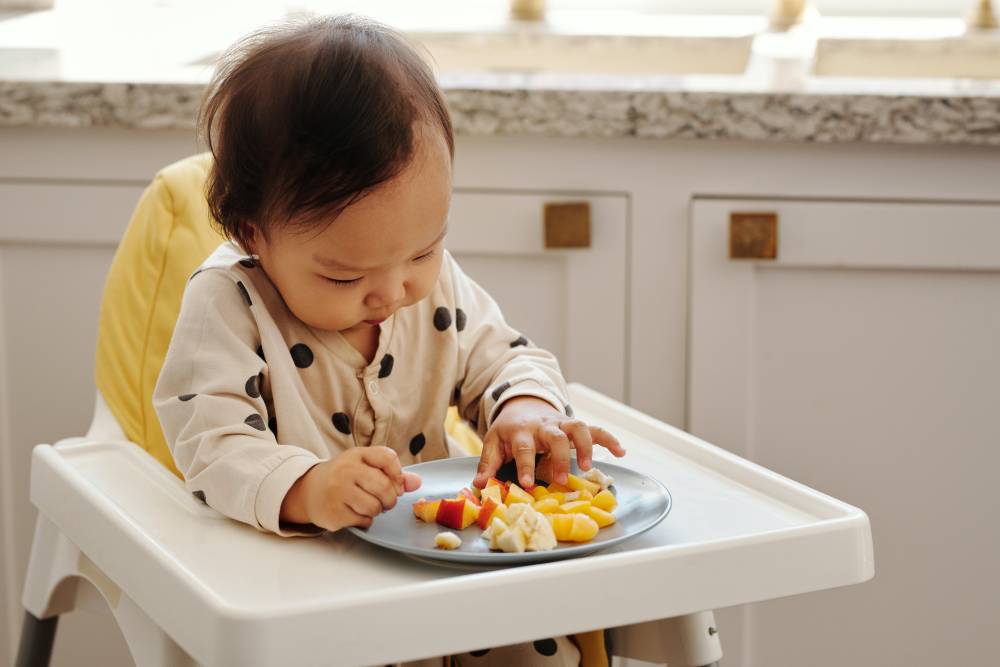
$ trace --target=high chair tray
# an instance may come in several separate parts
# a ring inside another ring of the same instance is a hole
[[[614,432],[629,452],[620,463],[662,481],[674,498],[669,519],[635,538],[583,558],[486,571],[430,564],[365,542],[346,531],[314,538],[279,538],[223,517],[187,493],[181,482],[136,445],[125,442],[83,442],[34,449],[30,492],[33,503],[155,622],[198,662],[205,665],[258,665],[385,664],[657,619],[863,582],[874,575],[870,524],[862,511],[756,465],[576,384],[570,392],[577,416]],[[614,459],[608,452],[597,452],[595,462]]]

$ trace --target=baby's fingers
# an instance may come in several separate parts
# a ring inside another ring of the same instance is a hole
[[[483,448],[478,466],[476,475],[473,481],[473,485],[477,488],[484,488],[489,478],[492,477],[503,462],[503,455],[500,450],[501,444],[495,430],[491,429],[487,434],[483,444]]]
[[[379,446],[366,448],[362,450],[362,460],[368,465],[379,469],[387,475],[396,487],[397,491],[401,492],[404,486],[403,474],[401,465],[398,456],[395,451],[387,447]]]
[[[568,420],[560,423],[559,428],[573,441],[573,445],[576,451],[577,463],[582,470],[590,470],[592,461],[592,449],[593,443],[590,429],[582,422],[578,420]]]
[[[419,488],[422,482],[422,481],[419,475],[413,472],[403,471],[404,492],[410,492]]]
[[[382,471],[373,467],[362,467],[362,471],[357,480],[357,485],[364,491],[377,499],[381,505],[381,511],[388,510],[395,506],[398,498],[397,488],[394,482]]]
[[[589,429],[591,437],[594,443],[602,446],[609,450],[617,457],[621,457],[625,456],[626,452],[624,448],[615,437],[603,428],[595,426],[590,426]]]
[[[518,478],[523,489],[534,485],[535,449],[534,435],[530,432],[525,430],[516,430],[510,438],[511,449],[516,465]]]

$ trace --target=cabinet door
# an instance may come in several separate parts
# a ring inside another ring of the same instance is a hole
[[[555,194],[463,190],[454,193],[447,246],[465,271],[495,298],[509,323],[539,345],[556,354],[568,380],[581,382],[618,399],[625,400],[627,363],[626,332],[627,294],[626,277],[627,198],[615,195],[568,196]],[[545,203],[588,202],[591,210],[590,245],[584,248],[546,249],[544,239],[543,210]]]
[[[996,479],[1000,458],[1000,205],[696,200],[692,207],[692,258],[689,428],[696,434],[785,475],[862,508],[871,516],[875,553],[875,578],[866,584],[723,611],[718,615],[727,665],[749,667],[780,665],[913,667],[990,662],[1000,624],[1000,521]],[[778,214],[778,258],[771,260],[729,260],[730,214],[750,211]],[[787,563],[790,568],[810,567],[810,563]]]

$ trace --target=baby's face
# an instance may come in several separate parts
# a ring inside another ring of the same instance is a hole
[[[417,131],[415,154],[410,164],[396,177],[347,208],[320,233],[274,230],[268,240],[256,234],[253,250],[260,258],[261,264],[294,315],[308,325],[321,330],[346,332],[376,326],[400,308],[414,304],[427,296],[435,286],[441,266],[451,190],[451,161],[446,143],[440,132],[427,128]]]

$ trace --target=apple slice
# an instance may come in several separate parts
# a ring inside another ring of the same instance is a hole
[[[459,497],[464,497],[477,506],[481,505],[479,498],[477,498],[472,489],[467,488],[463,488],[459,493]]]
[[[502,487],[498,485],[494,485],[492,486],[488,486],[481,491],[481,499],[484,505],[486,500],[492,498],[497,505],[503,502],[503,498]]]
[[[534,497],[520,487],[516,483],[511,483],[505,498],[505,504],[510,505],[517,503],[531,503],[535,501]]]
[[[488,497],[484,501],[479,511],[477,519],[477,524],[479,528],[485,530],[488,526],[496,510],[500,505],[500,503],[495,501],[492,497]]]
[[[436,522],[447,527],[458,530],[462,530],[466,528],[474,522],[478,514],[478,507],[465,499],[465,497],[460,499],[445,499],[441,500],[436,517]]]
[[[429,501],[425,499],[421,498],[413,504],[413,511],[415,516],[425,522],[430,523],[434,523],[436,519],[437,514],[441,501],[437,500]]]

